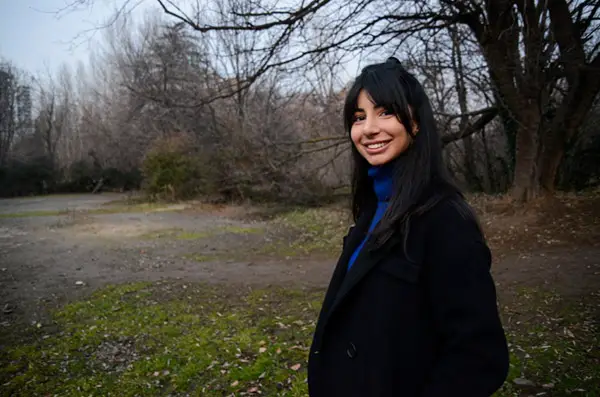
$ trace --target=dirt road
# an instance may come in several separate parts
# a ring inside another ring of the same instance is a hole
[[[88,294],[99,286],[112,283],[166,279],[236,283],[286,283],[322,285],[327,281],[332,268],[332,261],[300,261],[241,255],[264,243],[266,226],[265,222],[244,220],[218,212],[190,210],[184,206],[166,206],[147,209],[123,209],[109,204],[123,197],[116,195],[84,195],[0,200],[0,304],[10,315],[4,315],[4,322],[19,318],[32,322],[45,315],[45,307]]]
[[[0,200],[0,306],[5,311],[0,317],[6,323],[20,319],[35,321],[46,312],[46,307],[88,294],[98,287],[110,283],[178,278],[193,281],[263,284],[327,285],[336,258],[325,259],[261,256],[256,249],[269,241],[269,223],[232,215],[231,211],[198,210],[181,206],[146,207],[130,208],[117,204],[123,195],[98,195],[58,196]],[[600,285],[600,247],[596,245],[583,248],[563,246],[497,255],[499,259],[493,267],[500,294],[508,284],[533,285],[550,285],[567,294],[579,294],[597,290]]]

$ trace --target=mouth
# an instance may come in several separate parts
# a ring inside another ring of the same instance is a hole
[[[367,153],[372,154],[376,154],[384,151],[385,149],[391,141],[385,141],[381,142],[375,142],[363,145],[366,149]]]

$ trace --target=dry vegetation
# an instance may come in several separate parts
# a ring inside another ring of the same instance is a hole
[[[323,294],[322,288],[302,288],[289,283],[279,286],[250,285],[243,283],[211,284],[181,281],[113,285],[97,290],[90,297],[53,308],[49,319],[31,324],[14,323],[0,330],[4,347],[0,357],[0,395],[98,395],[227,396],[258,395],[306,396],[306,360],[312,332]],[[562,195],[551,201],[533,203],[519,209],[505,197],[468,196],[469,200],[479,213],[495,256],[494,270],[498,284],[500,308],[511,349],[511,368],[508,380],[497,396],[599,396],[600,358],[596,348],[600,342],[598,265],[585,256],[597,253],[600,233],[600,198],[597,192],[576,195]],[[265,228],[226,226],[202,234],[181,229],[171,229],[138,236],[142,239],[206,241],[231,238],[234,234],[249,233],[251,244],[230,244],[227,252],[197,260],[226,262],[228,258],[280,258],[283,266],[285,257],[301,258],[309,266],[311,259],[328,258],[333,262],[350,219],[338,206],[284,211],[280,208],[221,206],[192,203],[183,213],[212,212],[229,217],[261,218]],[[553,251],[559,258],[542,262],[534,257],[539,254],[551,256]],[[573,285],[569,279],[593,276],[585,284]],[[529,273],[521,276],[517,267],[524,267]],[[516,258],[526,258],[517,265]]]

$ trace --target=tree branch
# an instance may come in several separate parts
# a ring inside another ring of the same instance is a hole
[[[498,112],[497,108],[490,108],[489,112],[484,113],[473,123],[468,125],[464,130],[442,136],[442,146],[444,147],[448,144],[474,134],[480,130],[497,116]]]

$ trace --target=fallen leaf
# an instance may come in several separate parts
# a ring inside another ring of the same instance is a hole
[[[296,364],[290,367],[292,370],[297,371],[301,368],[301,364],[299,363],[297,364]]]
[[[534,387],[535,385],[536,384],[532,381],[524,378],[515,378],[513,381],[514,384],[518,386],[525,387]]]
[[[263,353],[266,352],[267,349],[265,347],[261,347],[259,350],[259,353]]]
[[[235,380],[237,381],[235,381],[231,383],[231,387],[236,387],[239,383],[239,381]]]

